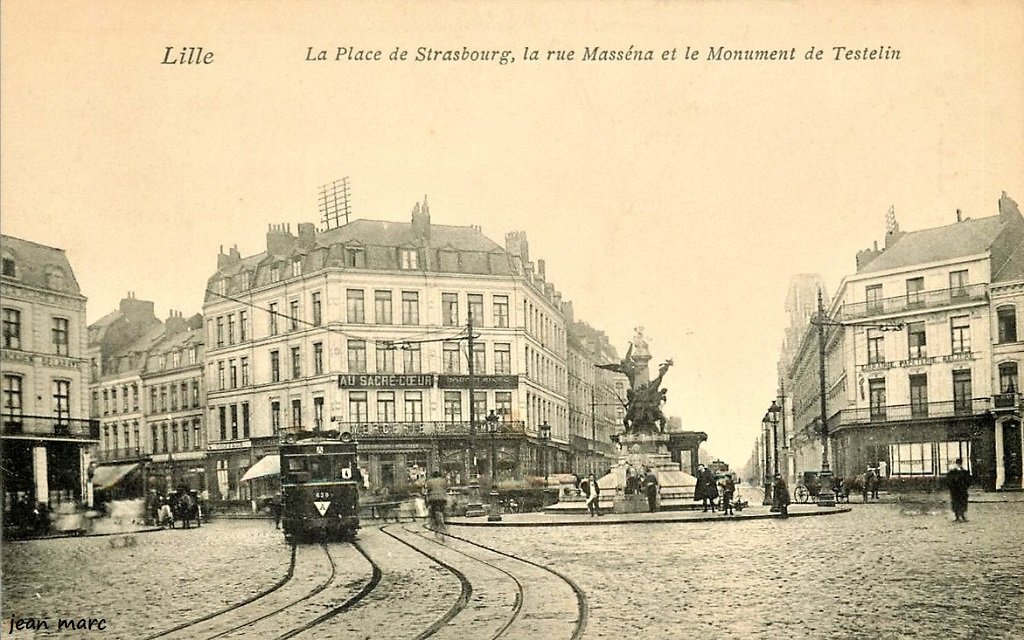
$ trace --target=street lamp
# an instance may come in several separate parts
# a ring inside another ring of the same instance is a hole
[[[773,477],[771,474],[771,463],[769,457],[770,449],[768,441],[769,437],[769,426],[770,422],[767,412],[762,419],[763,451],[764,458],[763,475],[763,498],[762,505],[774,505],[773,496]]]
[[[548,446],[551,436],[551,428],[545,421],[539,428],[539,438],[543,443],[543,459],[545,483],[545,488],[547,485],[549,475],[548,470]]]
[[[492,409],[485,419],[487,424],[487,429],[490,436],[490,472],[492,484],[496,484],[497,480],[496,453],[495,442],[499,418]]]
[[[764,418],[765,423],[771,425],[772,450],[772,467],[771,486],[773,495],[771,511],[779,511],[780,509],[778,502],[774,497],[776,480],[779,474],[778,455],[778,431],[779,415],[781,408],[773,399]]]

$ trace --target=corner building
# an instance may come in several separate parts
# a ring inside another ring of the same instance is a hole
[[[371,487],[399,489],[437,469],[458,484],[493,472],[498,480],[518,478],[569,469],[570,463],[567,358],[566,305],[552,283],[546,281],[543,262],[531,263],[525,233],[508,233],[504,248],[484,236],[478,227],[432,225],[427,201],[415,206],[410,223],[361,220],[318,232],[313,224],[299,224],[295,236],[283,225],[268,229],[266,251],[243,258],[235,248],[219,255],[217,272],[210,278],[205,302],[208,447],[211,498],[246,499],[261,491],[240,478],[264,456],[275,453],[280,435],[290,432],[334,429],[351,431],[360,443],[361,461]],[[469,317],[472,321],[472,372],[470,368]],[[550,438],[541,440],[542,425],[550,426]]]

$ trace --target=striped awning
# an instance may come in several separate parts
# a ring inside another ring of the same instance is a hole
[[[93,485],[95,489],[103,489],[111,487],[125,477],[139,466],[138,462],[128,464],[97,466],[92,479]]]
[[[280,474],[280,456],[276,454],[272,454],[263,457],[256,463],[245,472],[240,481],[247,481],[262,477]]]

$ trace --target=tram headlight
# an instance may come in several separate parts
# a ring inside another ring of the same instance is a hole
[[[296,437],[294,433],[288,433],[284,438],[285,443],[288,444],[294,444],[296,441]]]
[[[350,431],[341,431],[339,434],[338,439],[343,442],[349,442],[353,440],[352,435]]]

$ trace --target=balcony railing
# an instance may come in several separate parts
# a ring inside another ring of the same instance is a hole
[[[1020,403],[1021,394],[1017,393],[1002,393],[993,395],[993,407],[997,409],[1015,409]]]
[[[365,437],[374,438],[427,436],[440,435],[468,435],[470,431],[468,421],[457,422],[427,421],[425,422],[332,422],[328,428],[351,432],[355,438]],[[525,434],[525,423],[521,421],[498,421],[496,425],[496,434]],[[488,436],[490,427],[485,420],[476,421],[474,433],[478,436]]]
[[[871,301],[843,304],[840,313],[840,320],[852,320],[881,315],[894,314],[917,309],[931,309],[963,303],[986,300],[987,285],[982,283],[963,287],[909,293],[899,296]]]
[[[72,418],[60,416],[45,416],[2,413],[3,435],[20,435],[44,437],[55,437],[88,440],[99,440],[99,420]]]
[[[149,454],[141,447],[125,447],[127,448],[105,449],[100,449],[95,452],[94,456],[97,461],[102,462],[109,462],[125,460],[135,460],[147,457]]]
[[[980,415],[988,411],[991,406],[991,398],[972,398],[961,401],[950,401],[896,405],[879,406],[851,409],[845,409],[839,412],[839,419],[838,426],[855,424],[905,421],[935,418]]]

